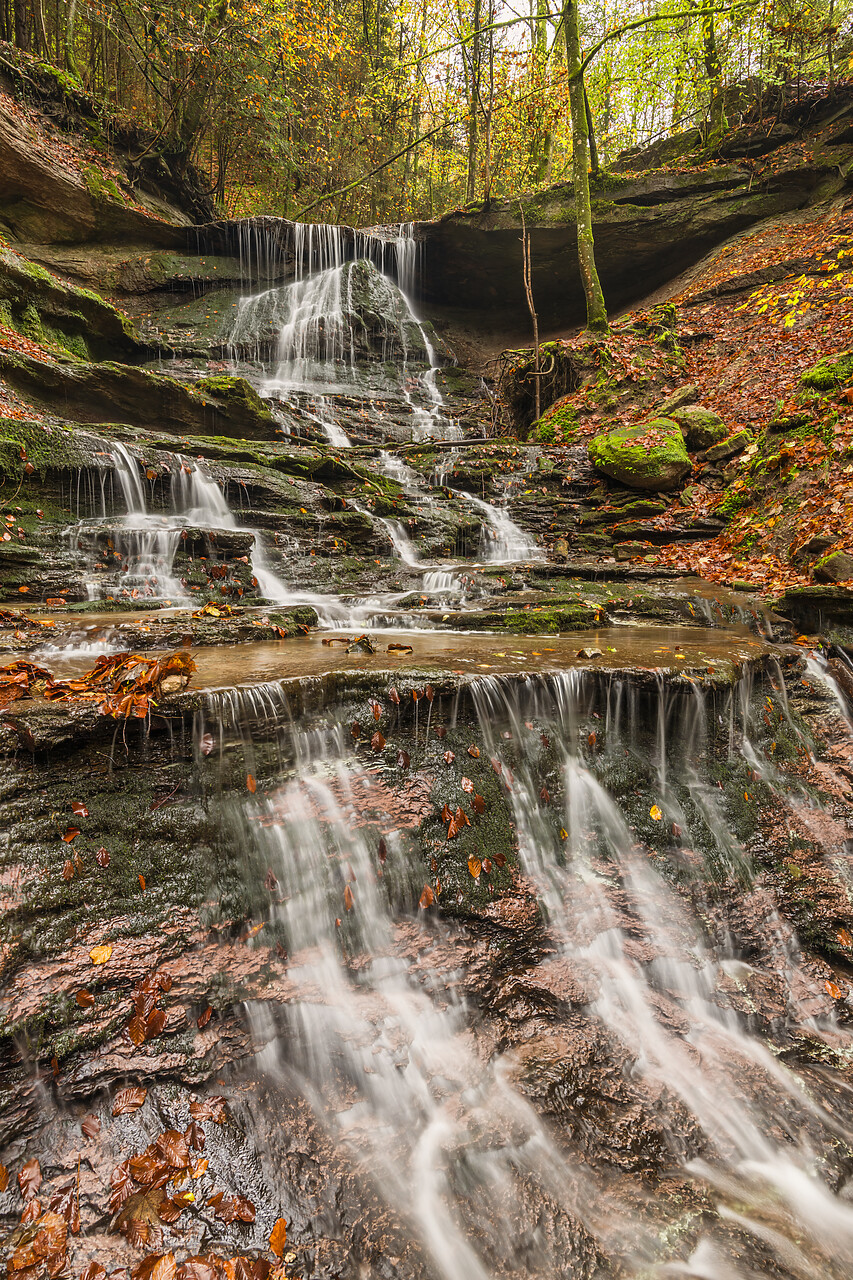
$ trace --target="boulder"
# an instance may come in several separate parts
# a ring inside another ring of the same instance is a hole
[[[829,395],[853,379],[853,349],[833,357],[824,359],[804,373],[800,379],[800,384],[803,388]]]
[[[687,448],[692,451],[703,451],[725,439],[728,434],[728,429],[720,417],[713,411],[695,403],[674,408],[667,415],[676,421],[680,427]]]
[[[826,556],[815,564],[813,571],[813,577],[817,582],[835,583],[853,580],[853,554],[843,551],[835,551]]]
[[[632,488],[655,491],[666,491],[676,488],[691,469],[691,462],[686,451],[682,434],[678,424],[669,418],[658,418],[644,424],[621,428],[595,436],[588,446],[590,460],[596,469]]]
[[[695,403],[699,398],[699,387],[694,383],[689,383],[678,389],[665,401],[659,406],[657,411],[659,416],[674,416],[673,411]]]
[[[750,444],[752,437],[748,431],[744,430],[732,435],[707,449],[704,454],[704,459],[709,462],[715,462],[730,458],[741,452]]]

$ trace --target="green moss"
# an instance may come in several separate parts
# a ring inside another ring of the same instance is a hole
[[[576,407],[564,399],[551,406],[533,425],[528,438],[530,442],[545,444],[559,443],[572,435],[578,424]]]
[[[672,419],[658,418],[647,423],[624,427],[598,435],[591,440],[588,447],[589,458],[595,468],[631,487],[656,491],[672,489],[690,472],[691,465],[680,429]]]
[[[853,351],[847,351],[833,358],[824,359],[803,374],[800,379],[800,386],[825,393],[830,393],[853,380]]]
[[[109,179],[97,166],[88,166],[82,169],[82,176],[87,189],[92,196],[103,198],[106,197],[123,203],[123,195],[113,180]]]

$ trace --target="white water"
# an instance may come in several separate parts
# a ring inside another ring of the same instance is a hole
[[[188,527],[236,530],[253,533],[252,567],[261,595],[280,603],[286,593],[283,584],[270,567],[260,533],[238,525],[218,483],[197,463],[180,454],[170,455],[171,515],[149,510],[143,486],[141,464],[124,444],[113,444],[109,451],[128,512],[123,519],[105,515],[100,520],[84,522],[67,530],[70,545],[86,550],[92,565],[105,562],[115,568],[108,578],[99,579],[94,571],[87,583],[89,599],[96,599],[109,587],[111,594],[130,595],[135,589],[138,597],[166,599],[169,603],[185,603],[192,599],[172,570],[184,529]],[[118,588],[113,587],[115,573],[120,574]]]
[[[570,1124],[557,1145],[519,1084],[525,1076],[515,1050],[503,1054],[491,1034],[477,1035],[477,1014],[459,991],[468,952],[422,911],[408,924],[398,902],[416,900],[424,879],[435,882],[389,809],[375,770],[354,763],[345,729],[294,733],[289,779],[267,797],[242,801],[243,837],[280,883],[270,918],[286,939],[292,989],[286,1007],[258,1002],[247,1009],[261,1070],[307,1098],[332,1135],[404,1224],[442,1280],[494,1280],[507,1274],[553,1280],[593,1274],[572,1250],[593,1239],[622,1276],[754,1280],[765,1273],[796,1280],[847,1280],[853,1270],[853,1206],[827,1186],[826,1151],[853,1138],[844,1112],[833,1112],[757,1037],[730,994],[750,983],[777,985],[786,997],[786,1031],[847,1057],[853,1040],[835,1021],[831,1000],[814,991],[792,932],[749,883],[727,887],[764,909],[762,939],[746,963],[732,938],[718,936],[637,840],[623,794],[608,790],[597,777],[632,756],[651,769],[651,790],[642,802],[667,801],[707,769],[712,715],[732,724],[735,751],[748,726],[749,687],[712,709],[698,691],[684,697],[661,688],[650,710],[632,685],[614,686],[598,716],[599,745],[587,745],[587,729],[599,698],[584,671],[539,679],[484,678],[474,686],[482,755],[502,762],[501,782],[512,809],[523,873],[536,892],[549,936],[538,974],[569,973],[578,991],[562,1018],[600,1029],[601,1078],[592,1091],[634,1099],[612,1143],[633,1145],[631,1108],[661,1135],[669,1168],[670,1202],[633,1183],[627,1201],[572,1143]],[[724,860],[736,841],[719,813],[691,818],[680,847],[702,835]],[[585,1124],[607,1142],[606,1124],[567,1084],[566,1103],[581,1134]],[[699,1215],[683,1211],[679,1176],[705,1188],[710,1199]],[[531,1019],[530,1035],[560,1048],[560,1023]],[[251,716],[232,707],[230,722],[250,726]],[[543,767],[555,799],[542,802]],[[388,848],[384,866],[376,855],[380,831]],[[648,757],[646,727],[658,742]]]

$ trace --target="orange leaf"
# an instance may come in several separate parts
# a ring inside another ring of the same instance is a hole
[[[283,1218],[279,1218],[275,1223],[269,1237],[269,1245],[270,1249],[278,1258],[282,1258],[287,1238],[287,1226],[286,1222]]]
[[[255,778],[252,774],[248,774],[246,780],[246,786],[250,793],[254,794],[257,789],[257,782]]]
[[[473,857],[468,859],[468,865],[469,873],[475,880],[479,878],[482,869],[482,865],[479,859]]]
[[[424,885],[419,901],[419,906],[425,909],[431,906],[434,902],[434,894],[432,888],[428,885]]]
[[[105,964],[111,958],[113,947],[109,944],[104,944],[96,946],[90,950],[89,955],[92,963],[97,966]]]
[[[349,884],[346,884],[344,892],[344,897],[345,909],[348,911],[352,910],[354,905],[354,898]]]

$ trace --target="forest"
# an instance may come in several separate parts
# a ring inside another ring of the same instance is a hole
[[[819,81],[831,87],[849,75],[852,44],[845,0],[741,0],[732,4],[610,2],[569,4],[532,0],[519,8],[492,0],[305,4],[271,1],[209,4],[3,0],[0,38],[49,65],[69,84],[90,94],[110,119],[140,131],[140,149],[180,175],[192,173],[218,214],[241,216],[260,213],[359,225],[434,218],[464,203],[492,200],[571,179],[573,141],[570,93],[575,82],[583,89],[590,138],[590,169],[607,169],[621,152],[697,128],[710,149],[726,127],[750,115],[773,116],[785,97]]]
[[[0,0],[0,1259],[9,1280],[851,1280],[853,1265],[853,16],[848,0],[142,0]]]

